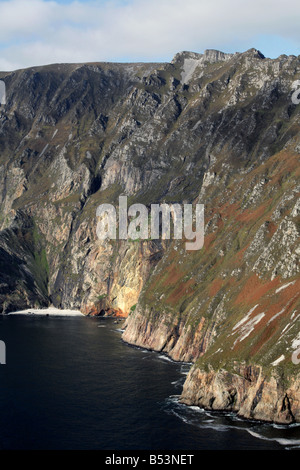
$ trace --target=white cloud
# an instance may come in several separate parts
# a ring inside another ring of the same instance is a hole
[[[295,51],[300,44],[299,18],[300,14],[300,2],[293,0],[280,1],[266,0],[255,0],[244,2],[237,0],[154,0],[105,1],[76,1],[69,3],[62,3],[58,1],[32,0],[0,0],[0,70],[10,70],[27,66],[59,62],[68,62],[132,60],[170,60],[175,53],[184,50],[202,51],[207,48],[217,48],[226,52],[236,50],[241,51],[251,47],[258,47],[258,37],[264,36],[264,44],[268,44],[268,36],[280,38]],[[262,50],[266,55],[269,51]]]

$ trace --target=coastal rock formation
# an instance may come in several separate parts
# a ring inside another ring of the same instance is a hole
[[[182,401],[214,409],[229,409],[250,418],[289,423],[299,420],[299,364],[291,358],[300,346],[299,329],[299,246],[300,212],[299,200],[300,108],[292,99],[295,93],[294,84],[300,77],[300,57],[282,55],[270,60],[254,48],[242,53],[228,54],[210,49],[202,53],[180,52],[168,63],[113,64],[109,63],[59,64],[0,73],[0,79],[6,84],[6,105],[0,107],[0,311],[4,314],[12,310],[52,305],[58,308],[79,309],[87,315],[117,315],[125,318],[123,338],[126,342],[166,353],[176,360],[194,363],[183,388]],[[141,239],[99,240],[96,231],[97,224],[96,209],[101,204],[108,203],[117,208],[120,194],[128,196],[128,205],[141,202],[149,209],[152,203],[205,204],[205,232],[203,249],[187,252],[184,240]]]
[[[229,371],[221,369],[217,371],[204,371],[199,368],[194,369],[185,382],[181,398],[181,402],[189,405],[197,405],[206,409],[215,410],[224,410],[237,412],[238,415],[245,418],[254,419],[284,424],[299,422],[300,418],[299,414],[300,402],[299,374],[295,377],[291,379],[290,383],[283,384],[279,373],[275,371],[269,376],[265,376],[260,366],[245,366],[238,364],[235,370]]]

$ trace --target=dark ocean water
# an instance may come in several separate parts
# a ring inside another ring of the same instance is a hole
[[[175,395],[180,394],[185,375],[190,366],[172,362],[162,355],[129,346],[122,341],[119,327],[112,319],[77,317],[48,317],[12,315],[0,318],[0,339],[6,342],[7,365],[0,365],[0,449],[93,449],[116,450],[210,450],[218,449],[249,450],[276,450],[300,448],[300,426],[275,426],[241,420],[230,414],[205,412],[196,407],[188,407],[179,404]]]

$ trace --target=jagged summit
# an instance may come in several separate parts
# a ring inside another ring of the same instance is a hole
[[[228,60],[234,56],[236,54],[229,53],[225,53],[221,51],[213,49],[206,49],[203,54],[203,59],[212,63],[215,62]]]
[[[214,49],[206,49],[203,53],[199,53],[191,51],[183,51],[176,53],[174,57],[170,63],[174,63],[182,61],[186,59],[198,60],[204,62],[208,62],[212,63],[229,60],[233,57],[243,56],[255,59],[264,59],[266,58],[261,51],[255,48],[251,48],[243,52],[227,53]]]
[[[195,60],[203,62],[207,61],[213,63],[213,62],[224,61],[229,59],[235,54],[228,53],[224,53],[224,52],[212,49],[207,49],[202,53],[198,53],[190,51],[183,51],[176,54],[171,62],[171,63],[175,63],[180,62],[186,60]]]
[[[226,62],[236,57],[238,61],[244,58],[247,60],[251,60],[264,59],[265,57],[260,51],[254,48],[252,48],[242,53],[234,52],[236,53],[225,53],[221,51],[213,49],[207,49],[202,53],[191,52],[187,51],[183,51],[176,54],[171,62],[174,65],[178,65],[182,68],[181,81],[183,84],[187,84],[192,78],[197,67],[205,67],[209,64],[214,64],[219,63]]]
[[[246,51],[247,52],[242,53],[242,55],[250,57],[256,59],[256,58],[261,59],[265,59],[265,56],[258,50],[254,48],[252,48]]]
[[[255,59],[265,59],[265,57],[260,51],[255,48],[251,48],[244,52],[227,53],[214,49],[206,49],[203,53],[199,53],[191,51],[183,51],[176,53],[174,57],[171,62],[172,64],[186,60],[197,60],[203,62],[207,62],[212,63],[230,60],[230,59],[234,57],[243,56]]]

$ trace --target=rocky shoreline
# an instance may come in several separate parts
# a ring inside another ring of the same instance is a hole
[[[187,333],[188,329],[181,325],[181,333],[174,337],[174,328],[178,325],[173,325],[173,330],[167,322],[162,321],[154,325],[142,315],[138,314],[132,318],[124,321],[122,338],[126,343],[167,354],[172,360],[182,362],[192,362],[193,364],[186,378],[179,401],[183,404],[190,406],[198,406],[207,410],[229,411],[234,412],[242,418],[279,424],[291,424],[300,422],[300,374],[294,375],[287,384],[287,378],[282,376],[275,367],[271,372],[267,372],[259,365],[247,365],[243,362],[235,361],[230,372],[225,367],[215,371],[209,364],[205,364],[205,370],[196,364],[199,356],[199,345],[203,343],[199,329],[193,342],[193,336]]]
[[[284,386],[275,370],[271,377],[267,377],[260,366],[243,366],[239,365],[236,372],[229,372],[223,369],[218,371],[211,370],[207,372],[195,367],[191,370],[186,379],[180,399],[181,403],[198,406],[210,410],[231,411],[244,418],[280,424],[291,424],[300,422],[300,397],[299,376],[293,378],[288,386]]]

